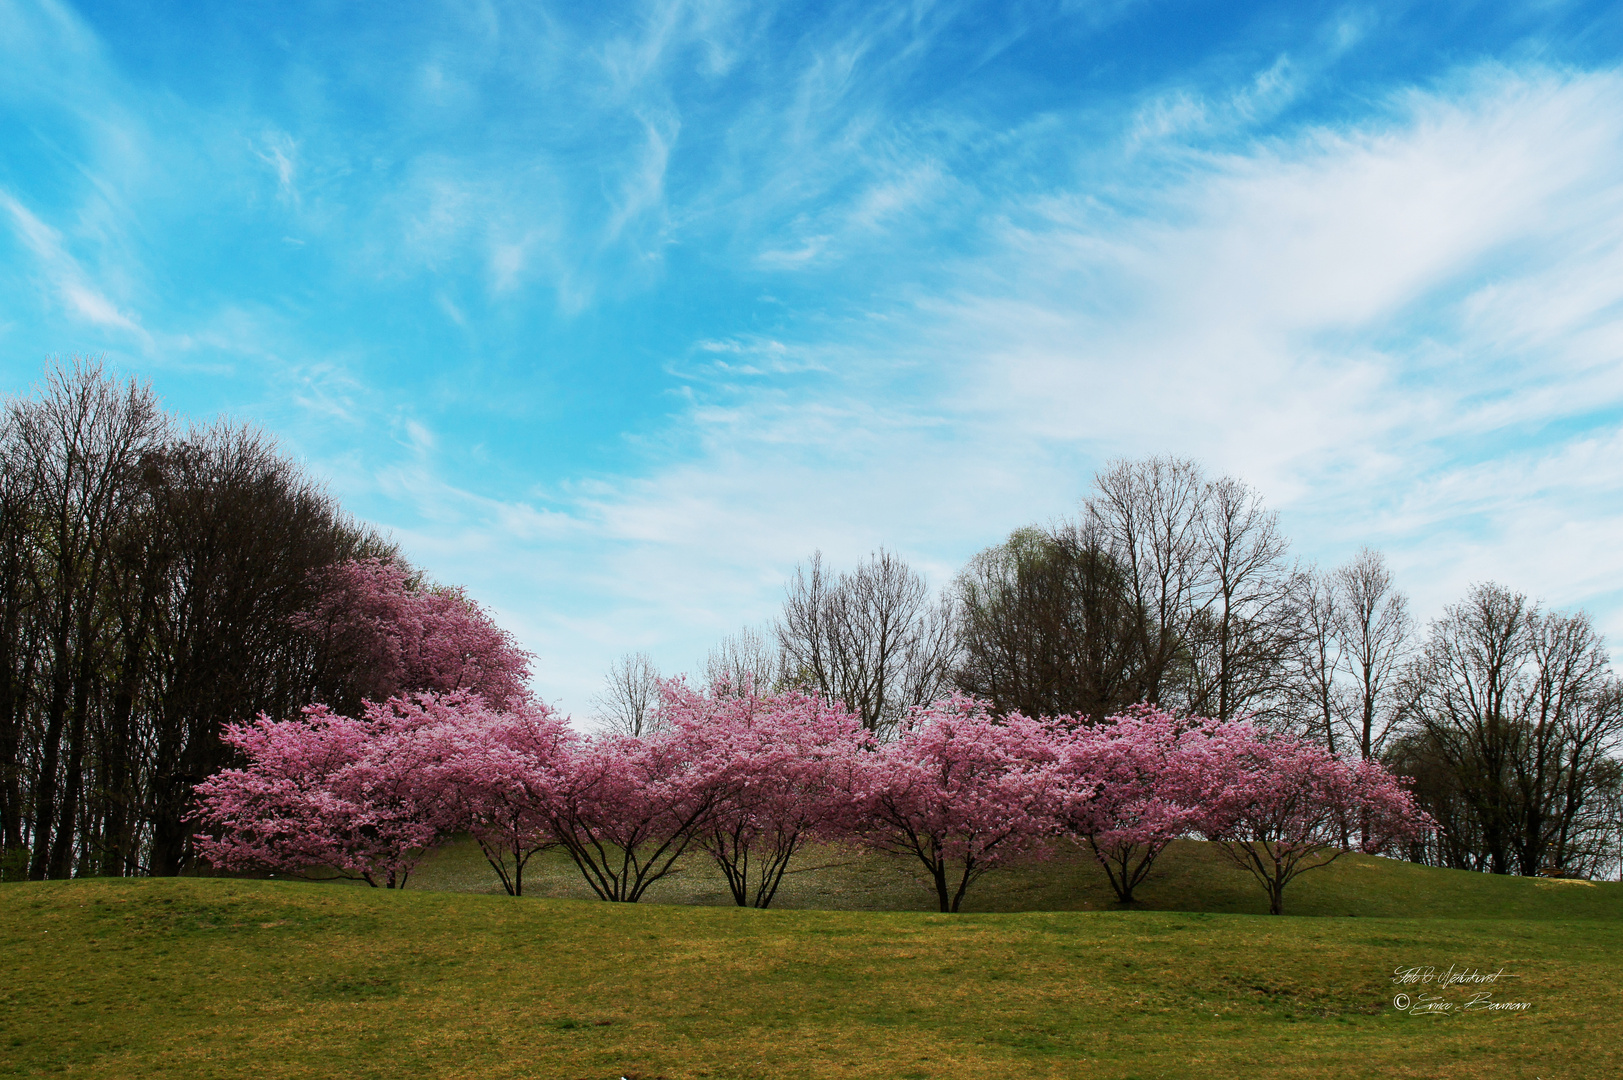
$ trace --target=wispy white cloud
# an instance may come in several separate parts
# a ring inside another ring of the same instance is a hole
[[[151,337],[130,314],[122,310],[100,289],[80,262],[68,249],[60,232],[45,223],[11,194],[0,189],[0,206],[9,216],[13,233],[34,256],[39,271],[58,298],[61,310],[73,317],[96,326],[127,332],[140,342],[150,346]]]
[[[301,202],[301,195],[297,185],[298,159],[299,150],[297,141],[288,133],[277,131],[269,131],[253,147],[254,154],[271,169],[277,179],[279,198],[297,208]]]

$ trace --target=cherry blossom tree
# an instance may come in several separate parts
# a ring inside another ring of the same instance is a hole
[[[456,831],[471,834],[509,895],[522,896],[524,870],[531,856],[555,844],[550,828],[550,812],[557,792],[564,784],[570,749],[578,739],[567,721],[543,704],[524,700],[505,712],[490,708],[479,695],[462,692],[449,695],[424,694],[390,702],[394,712],[419,719],[421,737],[436,742],[433,752],[421,756],[432,773],[421,780],[436,787],[449,803]]]
[[[350,692],[356,706],[361,700],[378,701],[409,691],[453,692],[462,689],[479,693],[494,708],[500,709],[528,698],[529,661],[533,658],[459,588],[430,587],[414,581],[399,563],[377,559],[348,561],[316,572],[321,596],[311,609],[293,618],[294,625],[317,641],[328,658],[342,658],[344,670],[364,673]]]
[[[1145,880],[1158,857],[1171,841],[1199,827],[1206,820],[1202,802],[1209,786],[1213,734],[1225,727],[1203,718],[1181,719],[1152,706],[1137,706],[1096,726],[1072,728],[1058,753],[1065,782],[1056,801],[1056,813],[1064,831],[1083,840],[1104,869],[1120,903],[1132,903],[1135,888]]]
[[[895,741],[866,757],[856,791],[864,821],[858,836],[876,849],[916,857],[931,875],[942,912],[958,912],[969,885],[988,871],[1024,854],[1042,854],[1037,842],[1055,832],[1050,801],[1059,785],[1054,727],[1016,714],[994,719],[986,702],[960,695],[910,710]]]
[[[225,728],[225,741],[247,759],[246,768],[221,771],[200,786],[196,817],[215,833],[200,839],[201,848],[213,864],[228,869],[267,869],[298,873],[321,866],[377,884],[403,887],[415,863],[437,840],[463,832],[473,836],[509,895],[522,895],[524,868],[532,854],[552,844],[550,812],[576,737],[567,723],[542,704],[525,701],[506,711],[492,709],[479,694],[461,691],[448,694],[418,693],[368,705],[361,719],[341,716],[323,705],[308,707],[300,718],[278,721],[266,717]]]
[[[705,763],[716,801],[697,840],[722,870],[737,905],[768,908],[793,857],[814,837],[828,837],[848,832],[853,823],[852,775],[868,738],[857,715],[812,695],[796,692],[759,696],[751,679],[737,685],[722,679],[701,693],[679,680],[666,681],[661,688],[661,711],[690,760]]]
[[[368,707],[362,719],[338,715],[323,705],[308,706],[298,718],[274,720],[263,714],[251,722],[226,725],[222,740],[246,757],[246,768],[223,770],[198,785],[196,819],[213,832],[196,837],[200,852],[215,866],[229,870],[260,869],[300,873],[322,866],[377,887],[402,888],[424,853],[456,824],[456,802],[441,781],[445,747],[432,719],[418,703],[395,699]]]
[[[713,751],[714,758],[691,759],[692,746],[666,732],[640,738],[602,734],[574,746],[565,759],[548,814],[553,837],[568,853],[599,898],[616,902],[638,902],[653,883],[670,873],[709,823],[720,792],[713,778],[719,770],[721,749]]]
[[[1282,914],[1284,888],[1299,874],[1331,864],[1344,852],[1340,845],[1354,823],[1363,828],[1363,849],[1372,854],[1423,836],[1433,826],[1397,778],[1373,761],[1338,759],[1319,746],[1285,734],[1266,736],[1244,724],[1233,725],[1213,736],[1208,752],[1208,792],[1204,801],[1203,831],[1233,863],[1251,874],[1268,893],[1271,914]]]

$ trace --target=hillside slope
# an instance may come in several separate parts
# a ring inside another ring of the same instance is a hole
[[[1303,918],[1147,911],[937,915],[906,912],[773,911],[366,889],[334,884],[205,879],[78,881],[0,886],[0,950],[11,970],[0,996],[0,1074],[114,1077],[668,1077],[1076,1078],[1227,1077],[1611,1077],[1623,1074],[1623,1020],[1616,1006],[1623,979],[1623,919],[1563,916],[1548,904],[1533,918],[1448,918],[1448,907],[1484,907],[1449,895],[1428,918]],[[1420,1016],[1393,1008],[1394,995],[1433,993],[1461,1008],[1470,996],[1459,987],[1393,983],[1396,969],[1504,971],[1502,977],[1472,990],[1527,1009]],[[1410,870],[1395,865],[1354,868],[1377,894]],[[1501,884],[1466,875],[1468,889],[1499,889]],[[1557,885],[1553,899],[1592,891]],[[1596,886],[1597,903],[1616,893]]]
[[[1286,915],[1485,918],[1623,918],[1623,885],[1517,878],[1439,869],[1349,853],[1328,867],[1303,874],[1286,889]],[[773,906],[788,909],[935,911],[935,895],[913,861],[867,852],[822,848],[807,851],[796,862]],[[1136,896],[1135,909],[1265,915],[1267,897],[1249,876],[1222,858],[1211,843],[1179,840],[1166,851]],[[1063,847],[1051,859],[988,874],[973,886],[964,905],[970,911],[1104,911],[1118,908],[1101,867],[1075,848]],[[433,855],[412,878],[411,887],[439,891],[500,892],[499,882],[472,842],[448,845]],[[649,899],[664,903],[730,905],[732,901],[720,874],[704,856],[689,857],[678,874],[655,885]],[[589,899],[593,896],[566,854],[551,851],[535,857],[526,872],[526,891],[537,896]]]

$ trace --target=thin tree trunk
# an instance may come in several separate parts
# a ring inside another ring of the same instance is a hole
[[[45,880],[50,864],[52,829],[57,813],[58,773],[62,735],[66,719],[69,682],[64,660],[67,649],[65,627],[57,635],[52,693],[48,708],[46,727],[42,744],[40,770],[36,784],[33,819],[33,848],[29,871],[30,880]]]

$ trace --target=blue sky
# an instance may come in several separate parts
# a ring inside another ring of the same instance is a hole
[[[1020,526],[1073,512],[1095,469],[1115,456],[1186,454],[1262,488],[1303,558],[1334,565],[1367,543],[1385,550],[1424,616],[1488,579],[1591,612],[1623,641],[1623,15],[1616,4],[1008,3],[964,4],[61,4],[0,0],[0,356],[6,392],[25,392],[49,355],[92,354],[149,379],[174,410],[255,420],[439,580],[465,584],[539,655],[537,689],[579,714],[615,655],[646,649],[669,671],[693,667],[719,636],[772,618],[786,573],[816,547],[841,566],[888,545],[943,585],[968,556]]]

